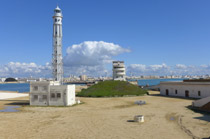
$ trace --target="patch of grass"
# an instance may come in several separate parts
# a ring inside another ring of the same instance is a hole
[[[103,82],[99,82],[99,83],[92,86],[86,89],[84,89],[80,92],[77,95],[77,96],[82,97],[108,97],[131,96],[138,96],[143,95],[147,93],[147,90],[144,90],[135,85],[128,83],[130,82],[122,81],[105,81]]]

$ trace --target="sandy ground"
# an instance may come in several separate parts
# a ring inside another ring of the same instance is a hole
[[[0,113],[0,138],[23,139],[28,138],[35,139],[39,138],[62,139],[141,139],[179,139],[206,138],[210,136],[210,115],[205,115],[191,111],[186,106],[191,105],[192,100],[155,96],[140,96],[138,97],[103,98],[79,98],[84,104],[77,105],[70,107],[37,107],[25,106],[20,108],[21,112],[5,113]],[[28,97],[18,98],[10,100],[0,100],[0,106],[9,105],[28,105]],[[145,116],[145,122],[141,124],[132,121],[134,116],[140,114]],[[148,104],[140,106],[133,103],[137,100],[144,100]]]
[[[30,94],[22,93],[17,93],[5,91],[0,91],[0,100],[14,98],[27,96]]]
[[[76,85],[75,88],[75,92],[77,93],[81,91],[83,89],[87,89],[88,88],[87,85]]]

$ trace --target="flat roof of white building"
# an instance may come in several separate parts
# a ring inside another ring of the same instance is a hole
[[[177,85],[210,85],[210,82],[190,82],[176,81],[169,81],[167,82],[160,82],[160,84],[164,84]]]

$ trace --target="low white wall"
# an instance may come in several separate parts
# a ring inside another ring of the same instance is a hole
[[[197,100],[192,103],[193,106],[197,107],[201,107],[206,104],[210,102],[210,97],[205,97],[207,98],[204,98]]]

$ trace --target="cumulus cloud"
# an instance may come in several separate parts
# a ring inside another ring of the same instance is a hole
[[[128,74],[141,75],[201,75],[210,74],[210,65],[203,65],[197,66],[191,65],[177,64],[174,66],[169,66],[163,63],[164,64],[156,65],[148,65],[148,66],[140,64],[132,64],[127,67],[127,72]]]
[[[100,76],[101,75],[105,75],[107,71],[105,68],[105,65],[112,62],[113,60],[113,56],[116,56],[120,54],[130,52],[130,50],[124,48],[119,45],[102,41],[85,41],[85,42],[78,44],[73,45],[67,48],[66,55],[63,60],[64,64],[64,70],[66,75],[72,74],[77,75],[85,74],[90,75]]]
[[[113,56],[116,56],[120,54],[130,52],[130,50],[122,47],[119,45],[102,41],[86,41],[84,42],[79,44],[75,44],[67,48],[66,53],[63,59],[64,67],[64,76],[68,76],[71,74],[76,75],[87,74],[85,75],[98,76],[104,75],[107,73],[106,64],[111,63],[113,59]],[[51,67],[49,63],[45,65],[38,65],[34,63],[25,63],[15,62],[11,62],[5,65],[1,66],[0,67],[0,76],[7,77],[5,76],[26,77],[32,76],[37,77],[51,77]]]
[[[161,71],[165,69],[166,69],[170,68],[164,63],[160,65],[149,65],[151,66],[147,67],[153,71]]]
[[[120,46],[116,44],[102,41],[85,41],[85,42],[78,44],[73,45],[67,48],[66,55],[64,58],[64,65],[67,66],[97,66],[102,64],[111,63],[112,59],[112,57],[126,52],[130,52],[130,50],[128,49],[123,48]]]
[[[102,76],[107,75],[105,74],[109,71],[103,66],[99,65],[97,66],[86,66],[70,67],[64,67],[64,71],[66,76],[73,75],[81,75],[85,74],[86,75],[98,77],[96,76]],[[111,75],[110,73],[109,75]]]
[[[142,72],[143,72],[147,70],[146,67],[146,65],[138,64],[132,64],[127,68],[131,70],[131,71]]]
[[[188,67],[186,65],[182,64],[176,64],[176,68],[179,69],[186,69]]]
[[[85,74],[91,76],[112,75],[111,69],[107,70],[107,63],[111,68],[111,63],[114,59],[113,57],[121,54],[130,52],[130,50],[123,47],[119,45],[102,41],[86,41],[79,44],[75,44],[67,48],[66,53],[63,59],[64,65],[64,76],[68,76],[71,74],[76,75],[80,75]],[[199,75],[210,74],[210,65],[202,65],[198,66],[179,64],[172,66],[168,65],[164,63],[162,64],[149,65],[137,64],[132,64],[128,65],[126,69],[127,75],[173,75]],[[51,64],[47,63],[44,65],[38,65],[35,63],[28,63],[12,62],[8,62],[10,63],[0,66],[0,77],[10,77],[8,76],[17,77],[31,77],[29,76],[38,77],[51,77],[52,75],[51,68]]]
[[[140,75],[161,75],[161,73],[170,74],[170,66],[168,66],[164,63],[162,64],[150,65],[146,66],[148,65],[136,64],[132,64],[127,67],[127,72],[131,74]]]
[[[49,75],[51,72],[51,67],[49,63],[47,63],[44,65],[38,65],[34,63],[27,63],[13,62],[9,62],[8,64],[1,66],[0,67],[0,76],[2,77],[6,77],[10,76],[15,77],[28,77],[32,76],[41,77],[49,76]]]
[[[129,65],[126,69],[127,73],[127,75],[137,75],[135,76],[144,75],[204,75],[209,74],[210,76],[210,65],[205,65],[195,66],[191,65],[177,64],[173,66],[169,66],[163,63],[164,64],[149,65],[137,64],[133,64]],[[35,63],[27,63],[13,62],[9,62],[8,64],[1,66],[0,67],[0,77],[31,77],[29,76],[36,77],[52,77],[51,66],[48,62],[44,65],[38,65]],[[110,76],[112,75],[112,71],[106,69],[105,65],[95,65],[93,66],[82,65],[78,66],[74,66],[68,67],[69,66],[64,66],[64,72],[67,77],[71,74],[76,75],[80,75],[84,74],[92,76],[108,75]]]

